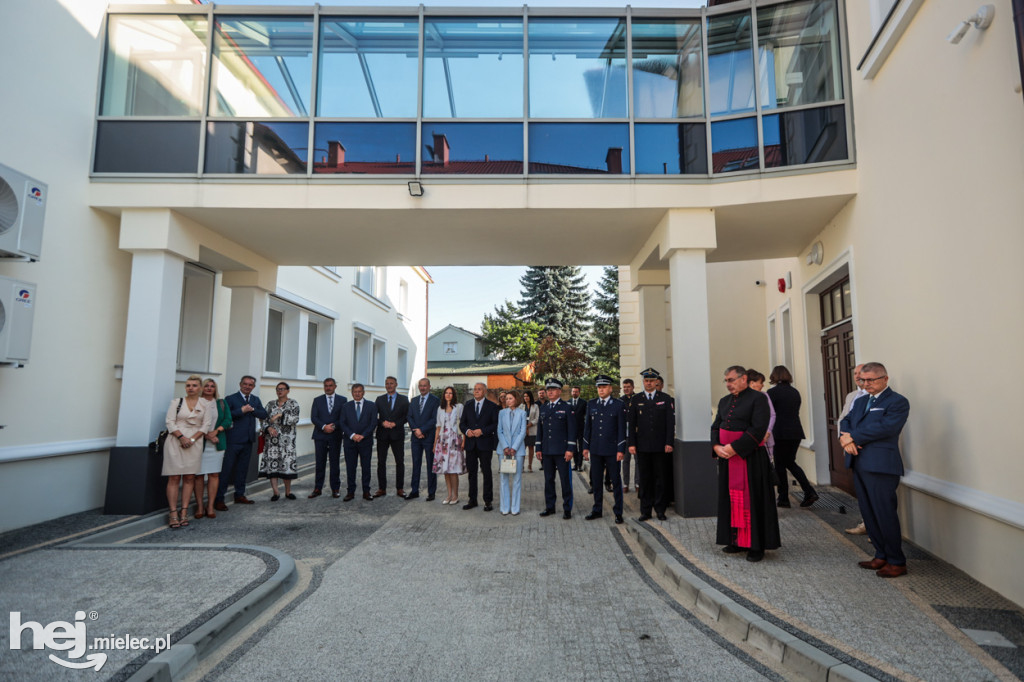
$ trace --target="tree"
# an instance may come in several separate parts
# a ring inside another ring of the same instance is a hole
[[[513,303],[506,300],[504,305],[497,306],[493,315],[485,314],[481,327],[485,352],[499,359],[526,363],[534,361],[541,336],[542,328],[540,324],[531,320],[524,320],[520,309]]]
[[[539,323],[542,329],[542,337],[550,336],[562,346],[570,346],[587,354],[591,348],[590,329],[590,297],[583,274],[578,266],[531,266],[519,281],[523,287],[519,307],[523,319]]]
[[[540,343],[536,353],[535,372],[536,377],[555,377],[571,382],[580,378],[587,374],[589,370],[589,362],[586,354],[579,349],[567,344],[561,344],[553,336],[547,336]]]
[[[602,277],[598,284],[598,291],[595,296],[594,305],[595,311],[593,329],[596,344],[593,353],[595,373],[606,373],[618,380],[620,372],[619,339],[619,300],[618,267],[609,266],[604,269]]]

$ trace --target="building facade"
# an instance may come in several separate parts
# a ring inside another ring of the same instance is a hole
[[[220,327],[230,349],[222,370],[227,377],[262,369],[271,307],[288,265],[507,265],[620,264],[623,377],[648,364],[664,367],[677,401],[677,471],[683,477],[705,477],[711,412],[725,365],[791,364],[805,398],[803,463],[823,482],[843,483],[829,456],[830,406],[849,382],[846,365],[863,359],[886,362],[895,388],[911,399],[902,508],[907,536],[1020,603],[1024,591],[1014,568],[991,557],[1024,550],[1023,463],[990,442],[993,427],[1012,422],[1024,401],[1001,386],[1023,325],[1018,310],[1024,283],[1014,258],[1024,239],[1018,225],[1024,122],[1010,0],[998,0],[990,27],[971,28],[956,46],[944,40],[976,7],[919,0],[742,0],[699,9],[477,7],[244,7],[183,4],[107,8],[103,2],[44,1],[0,8],[4,52],[32,58],[33,69],[8,69],[0,82],[19,102],[0,143],[0,162],[48,182],[50,196],[43,256],[38,264],[0,263],[0,275],[40,282],[32,364],[3,375],[3,409],[24,423],[0,433],[11,445],[35,442],[110,439],[127,448],[148,443],[172,392],[185,264],[205,264],[232,293]],[[39,409],[58,383],[74,381],[73,390],[107,405],[96,418],[50,423]],[[45,480],[54,473],[23,461],[6,464],[4,481]],[[102,471],[102,447],[64,459],[61,471]],[[89,338],[88,360],[62,365],[71,345]],[[58,40],[63,50],[44,52],[41,34]],[[57,299],[61,310],[43,313],[44,301]],[[372,334],[365,368],[374,372]],[[689,514],[685,492],[676,507]]]

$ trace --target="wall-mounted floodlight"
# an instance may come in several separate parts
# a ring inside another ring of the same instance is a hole
[[[408,184],[408,189],[411,196],[416,197],[421,197],[424,193],[424,189],[422,183],[418,181],[410,181]]]
[[[993,4],[988,4],[980,7],[976,13],[962,22],[958,26],[947,38],[948,42],[955,45],[959,43],[965,36],[972,25],[979,30],[985,30],[991,25],[995,10]]]

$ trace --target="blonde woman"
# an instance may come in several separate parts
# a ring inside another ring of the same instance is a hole
[[[194,476],[200,469],[203,447],[206,435],[212,431],[217,412],[215,405],[200,398],[202,379],[197,375],[190,375],[185,382],[185,396],[171,401],[165,419],[168,435],[164,444],[162,475],[169,476],[166,491],[169,507],[169,527],[173,529],[188,525],[187,508],[193,493]],[[180,518],[178,506],[179,484],[182,488],[182,506]]]
[[[215,496],[218,486],[226,442],[225,431],[233,426],[230,411],[224,400],[220,399],[216,381],[209,377],[203,383],[201,397],[215,406],[216,413],[212,430],[206,434],[200,466],[195,482],[196,511],[195,518],[199,519],[205,517],[216,518],[214,507]],[[207,475],[209,482],[209,498],[205,513],[203,503],[204,491]]]

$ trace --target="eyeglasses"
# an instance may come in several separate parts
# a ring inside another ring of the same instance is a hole
[[[876,377],[861,377],[860,380],[865,383],[869,383],[883,379],[887,379],[887,375]]]
[[[733,383],[745,377],[735,377],[731,378],[725,378],[723,383],[728,383],[726,384]]]

